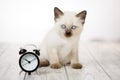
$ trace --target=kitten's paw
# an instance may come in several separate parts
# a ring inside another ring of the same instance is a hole
[[[40,67],[50,66],[49,65],[49,61],[45,59],[44,60],[40,60]]]
[[[79,63],[75,63],[71,64],[71,67],[75,69],[81,69],[82,67],[83,66]]]
[[[59,63],[54,63],[53,65],[52,63],[50,67],[54,69],[58,69],[62,67],[63,66]]]

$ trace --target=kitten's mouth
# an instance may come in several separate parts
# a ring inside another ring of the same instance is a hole
[[[68,29],[65,33],[66,38],[67,37],[71,37],[72,35],[71,31],[69,30]]]

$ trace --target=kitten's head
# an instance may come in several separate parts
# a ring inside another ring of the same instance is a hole
[[[58,32],[61,36],[68,38],[75,36],[81,35],[80,34],[83,28],[83,24],[84,25],[87,12],[85,11],[83,11],[77,14],[78,13],[70,12],[63,12],[59,9],[56,7],[54,9],[54,15],[55,25]]]

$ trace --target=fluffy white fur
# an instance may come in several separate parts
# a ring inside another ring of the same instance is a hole
[[[80,35],[81,31],[82,33],[83,26],[82,22],[83,20],[79,18],[81,17],[76,17],[77,13],[71,12],[64,12],[64,15],[60,15],[58,12],[59,18],[56,18],[56,21],[54,26],[49,32],[46,36],[42,43],[40,50],[41,54],[40,56],[40,60],[45,59],[49,61],[51,67],[54,68],[60,68],[61,66],[66,64],[70,62],[73,68],[75,68],[77,66],[80,68],[81,65],[79,64],[78,55],[78,46]],[[61,29],[61,25],[64,24],[65,24],[67,28],[69,28],[73,25],[75,25],[78,27],[74,30],[72,30],[72,35],[71,37],[67,37],[64,35],[65,31],[66,30]]]

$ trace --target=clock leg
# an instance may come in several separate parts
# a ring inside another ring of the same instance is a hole
[[[23,71],[22,72],[22,69],[19,73],[20,76]]]
[[[31,72],[28,72],[28,75],[31,75]]]
[[[27,79],[26,78],[27,73],[25,71],[24,79],[23,80]]]

